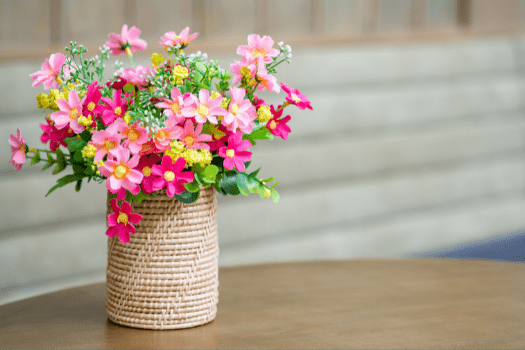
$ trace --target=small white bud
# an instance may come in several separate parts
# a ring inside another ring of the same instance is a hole
[[[280,41],[278,44],[279,47],[282,47],[284,43],[282,42],[284,41]]]

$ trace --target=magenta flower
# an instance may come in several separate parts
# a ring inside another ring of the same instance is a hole
[[[224,126],[221,125],[217,128],[219,132],[212,135],[212,139],[208,144],[210,148],[210,151],[215,151],[222,147],[225,147],[225,145],[231,132],[224,127]]]
[[[273,135],[282,137],[284,140],[288,140],[288,135],[291,131],[291,130],[286,123],[291,119],[291,116],[286,116],[285,118],[279,119],[283,112],[282,108],[280,111],[276,112],[273,105],[271,107],[271,112],[273,116],[267,123],[267,128]]]
[[[259,99],[257,95],[255,93],[253,96],[254,103],[253,101],[253,104],[257,111],[261,105],[267,105],[264,99]]]
[[[106,97],[102,97],[101,100],[107,105],[102,107],[102,122],[104,126],[107,126],[115,121],[115,119],[123,117],[128,108],[126,99],[122,97],[122,93],[120,90],[116,90],[113,96],[113,100]],[[127,97],[127,95],[124,96]]]
[[[221,123],[223,125],[230,131],[235,132],[238,128],[244,133],[248,134],[252,132],[252,128],[256,124],[252,121],[258,117],[255,109],[249,100],[244,98],[246,91],[240,88],[230,87],[231,100],[229,104],[229,108]]]
[[[97,85],[96,80],[94,82],[88,85],[86,95],[82,102],[83,103],[82,108],[82,114],[87,117],[89,115],[101,115],[103,110],[103,106],[99,104],[102,94],[100,90],[102,87]],[[95,118],[92,119],[95,121]]]
[[[109,34],[111,41],[107,41],[105,45],[109,47],[112,52],[112,54],[116,56],[126,52],[128,55],[136,51],[141,51],[146,49],[147,43],[143,40],[139,38],[141,31],[137,28],[133,26],[128,30],[128,25],[123,25],[121,35],[113,33]]]
[[[266,89],[271,92],[279,93],[281,88],[277,82],[277,79],[273,76],[267,73],[267,72],[266,68],[262,65],[260,65],[256,74],[256,78],[259,83],[257,87],[258,90],[262,90]]]
[[[242,132],[237,132],[231,134],[228,139],[228,146],[222,147],[219,150],[219,155],[224,158],[224,168],[229,169],[233,169],[234,164],[237,170],[237,171],[241,172],[245,171],[245,167],[244,162],[250,161],[252,153],[246,150],[253,146],[250,141],[246,140],[242,140]]]
[[[141,183],[143,176],[141,172],[134,169],[138,164],[139,160],[138,154],[130,158],[130,150],[120,146],[115,149],[113,153],[116,157],[105,161],[104,166],[98,168],[102,175],[108,178],[106,186],[111,193],[114,193],[123,187],[132,193],[137,194],[140,190],[139,184]]]
[[[136,169],[142,172],[143,176],[142,185],[143,192],[146,194],[149,194],[153,192],[153,184],[154,180],[158,178],[158,177],[152,174],[152,167],[161,161],[161,156],[157,153],[153,153],[149,157],[145,155],[141,156],[140,160]]]
[[[198,124],[194,130],[193,124],[191,120],[186,120],[183,131],[179,138],[184,145],[189,149],[205,149],[209,150],[209,145],[203,142],[211,141],[212,138],[211,135],[205,134],[201,134],[203,126],[203,124]]]
[[[25,138],[21,134],[20,130],[17,128],[17,135],[11,134],[9,137],[9,142],[11,146],[12,157],[9,162],[13,164],[14,168],[18,171],[21,170],[23,164],[26,160],[26,147]]]
[[[184,183],[189,183],[194,181],[194,173],[190,171],[182,172],[186,163],[185,159],[180,156],[174,164],[170,156],[165,155],[162,159],[161,165],[153,165],[152,173],[160,177],[153,181],[153,189],[156,191],[166,187],[167,195],[172,198],[176,194],[180,194],[185,191]]]
[[[163,102],[155,104],[156,107],[165,109],[164,113],[168,117],[169,121],[172,125],[176,125],[185,119],[183,115],[182,117],[181,111],[184,106],[183,97],[180,91],[177,87],[173,87],[170,94],[171,100],[163,97]]]
[[[45,60],[41,67],[41,71],[36,72],[30,75],[30,76],[34,81],[32,85],[34,87],[44,82],[44,88],[47,89],[53,88],[57,89],[59,85],[56,79],[66,61],[66,56],[60,53],[56,54],[52,54],[49,59]],[[63,70],[66,71],[66,69]]]
[[[182,132],[182,128],[178,126],[170,126],[172,127],[167,127],[159,129],[154,135],[155,137],[154,142],[155,146],[159,152],[162,152],[168,148],[169,148],[171,141],[179,139]]]
[[[306,96],[299,92],[299,90],[297,89],[292,88],[283,82],[281,82],[281,86],[283,90],[287,93],[286,100],[289,104],[293,104],[297,106],[299,109],[304,110],[305,108],[309,108],[310,110],[314,110],[313,109],[310,102]]]
[[[115,151],[114,149],[119,146],[123,135],[117,133],[115,129],[110,127],[109,129],[99,131],[97,130],[93,130],[92,135],[92,140],[88,144],[95,146],[97,150],[93,161],[99,161],[103,159],[110,151],[113,155]]]
[[[123,119],[119,119],[114,123],[112,125],[112,129],[118,132],[122,135],[125,140],[121,146],[129,148],[132,154],[138,154],[142,149],[142,145],[147,142],[149,138],[149,134],[147,133],[146,128],[142,127],[136,122],[129,126]]]
[[[67,147],[67,143],[63,140],[74,135],[74,132],[69,128],[57,129],[54,123],[51,122],[51,120],[46,119],[47,124],[41,123],[40,126],[43,131],[43,133],[40,138],[41,142],[45,144],[49,141],[50,143],[50,150],[55,151],[61,146]]]
[[[198,123],[205,123],[208,119],[212,124],[217,124],[217,115],[225,115],[226,111],[220,106],[222,100],[218,99],[209,99],[209,91],[205,89],[201,89],[199,92],[199,98],[192,94],[187,98],[184,101],[185,108],[182,109],[182,115],[188,118],[194,117]]]
[[[239,46],[237,50],[237,54],[242,55],[249,61],[258,61],[259,66],[263,66],[265,62],[266,63],[270,63],[273,61],[272,57],[276,57],[281,51],[272,48],[274,42],[271,37],[265,35],[262,39],[258,34],[252,34],[248,36],[248,45],[243,45]]]
[[[81,115],[83,110],[82,104],[79,99],[78,94],[76,90],[69,91],[68,97],[69,101],[62,99],[57,100],[57,106],[59,107],[59,111],[57,111],[51,114],[50,117],[54,122],[57,128],[58,129],[62,129],[68,126],[77,134],[81,133],[86,127],[78,123],[78,119]]]
[[[120,241],[125,244],[129,242],[130,238],[130,233],[133,234],[136,232],[134,226],[129,223],[138,224],[142,218],[142,215],[137,213],[131,213],[131,205],[126,201],[123,202],[120,208],[118,206],[116,197],[111,200],[111,205],[113,209],[114,213],[110,214],[107,218],[108,228],[106,232],[106,235],[111,238],[118,234]]]
[[[171,31],[164,34],[161,38],[162,41],[159,42],[159,44],[169,47],[179,44],[183,50],[192,40],[196,38],[199,33],[198,32],[188,36],[189,32],[189,27],[187,27],[179,34],[181,35],[176,35],[175,32]]]

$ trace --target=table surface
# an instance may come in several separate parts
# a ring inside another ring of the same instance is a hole
[[[474,348],[525,348],[525,264],[516,262],[473,260],[457,260],[409,259],[405,260],[374,260],[326,261],[257,265],[221,268],[219,274],[220,283],[217,319],[206,325],[184,330],[157,331],[134,329],[113,324],[107,318],[105,306],[105,283],[65,290],[0,306],[0,348]]]

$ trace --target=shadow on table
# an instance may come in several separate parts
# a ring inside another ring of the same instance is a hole
[[[511,261],[525,262],[525,230],[477,241],[457,245],[436,250],[407,255],[408,258],[428,257],[435,258],[449,258],[472,259],[485,259]]]

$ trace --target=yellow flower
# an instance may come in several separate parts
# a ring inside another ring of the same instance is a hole
[[[60,99],[64,99],[68,100],[68,93],[66,92],[59,92],[59,90],[55,89],[51,89],[49,94],[48,97],[49,107],[47,108],[54,110],[59,110],[58,105],[57,107],[56,101]]]
[[[212,91],[211,99],[216,99],[217,97],[221,97],[223,96],[219,93],[215,91]]]
[[[210,151],[203,149],[187,149],[183,152],[182,156],[186,161],[186,166],[189,167],[195,165],[193,164],[198,164],[202,166],[204,166],[211,163],[212,160],[212,156]]]
[[[48,95],[44,93],[40,93],[36,98],[38,102],[38,108],[42,108],[44,109],[49,108],[49,100]]]
[[[86,126],[91,126],[91,125],[93,122],[91,115],[88,115],[87,119],[85,116],[80,116],[77,121],[79,124],[88,127]]]
[[[151,60],[154,66],[157,67],[162,63],[165,59],[166,58],[162,57],[162,54],[154,53],[153,53],[151,57]]]
[[[166,150],[163,155],[167,155],[171,157],[173,162],[174,162],[179,158],[181,157],[185,149],[184,144],[178,141],[175,140],[170,143],[171,149]]]
[[[81,153],[84,158],[94,158],[97,150],[95,146],[91,145],[87,145],[82,149]]]
[[[228,109],[228,105],[229,105],[231,99],[227,98],[224,98],[221,103],[221,107],[225,109]]]
[[[260,121],[263,122],[267,122],[273,117],[269,106],[263,105],[258,109],[257,113],[259,122]]]
[[[189,73],[188,74],[188,69],[185,67],[178,65],[179,66],[175,66],[173,70],[173,78],[177,85],[181,85],[183,83],[183,79],[187,77],[188,77]]]
[[[130,125],[131,120],[131,116],[127,113],[126,112],[123,118],[123,120],[127,123],[125,124]]]

